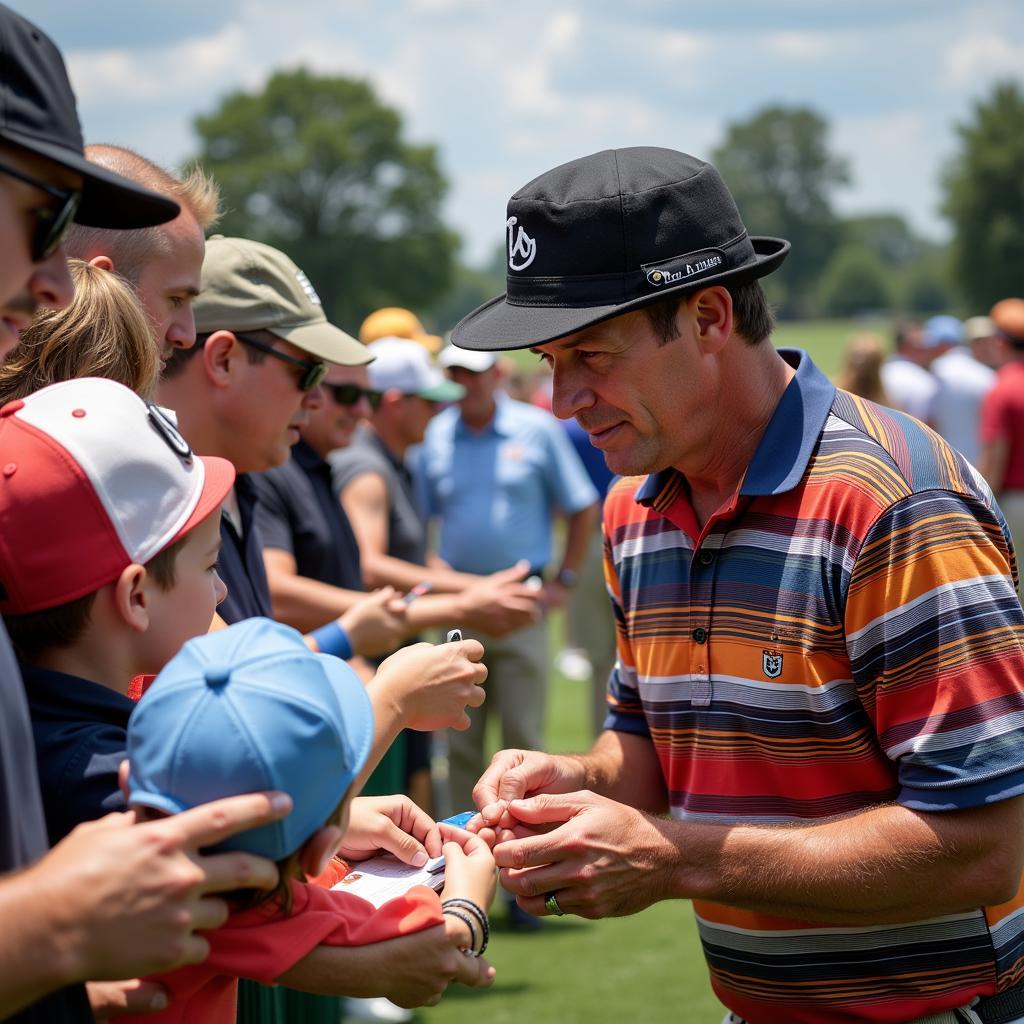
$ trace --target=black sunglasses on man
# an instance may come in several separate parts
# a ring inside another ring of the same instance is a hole
[[[82,197],[81,190],[60,189],[32,175],[0,162],[0,171],[37,189],[57,200],[58,206],[41,206],[31,211],[35,221],[30,247],[30,256],[33,262],[40,263],[48,259],[61,245],[73,221]]]
[[[244,334],[235,332],[235,337],[244,344],[248,346],[264,352],[280,360],[302,368],[305,371],[299,382],[299,389],[304,392],[312,391],[321,382],[328,371],[330,365],[326,362],[300,359],[289,355],[274,348],[270,345]]]

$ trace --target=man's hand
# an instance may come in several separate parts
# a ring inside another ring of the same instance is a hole
[[[585,780],[582,762],[578,758],[551,755],[543,752],[518,749],[508,749],[497,752],[473,790],[473,800],[480,813],[468,822],[467,829],[479,833],[489,844],[501,839],[505,831],[513,828],[518,823],[508,810],[509,802],[544,793],[566,793],[583,788]]]
[[[395,602],[396,592],[393,587],[383,587],[361,600],[338,618],[337,622],[347,634],[354,653],[358,655],[371,656],[393,650],[402,640],[408,631],[401,602]]]
[[[23,874],[38,894],[38,912],[53,936],[58,971],[64,979],[125,979],[202,961],[209,955],[208,942],[195,931],[219,927],[227,919],[227,904],[208,894],[244,888],[272,889],[279,875],[273,862],[241,852],[201,855],[198,851],[238,832],[284,818],[291,808],[291,799],[284,793],[263,793],[222,799],[159,821],[135,824],[134,814],[115,814],[78,826],[43,859]]]
[[[417,867],[423,866],[429,857],[438,857],[441,853],[442,840],[438,826],[431,817],[405,795],[376,797],[360,797],[351,801],[350,821],[338,854],[346,860],[359,861],[375,855],[383,850],[391,853],[407,864]]]
[[[459,596],[461,611],[459,618],[468,628],[495,636],[501,636],[539,620],[543,611],[538,591],[525,585],[522,581],[530,570],[527,562],[492,574],[466,588]]]
[[[495,969],[484,959],[465,956],[458,947],[465,942],[465,926],[458,918],[446,917],[445,923],[395,939],[354,947],[318,946],[297,965],[277,978],[278,983],[305,991],[364,997],[383,996],[406,1008],[437,1004],[451,981],[474,987],[487,987],[494,983]]]
[[[671,876],[679,851],[666,833],[665,823],[627,806],[585,791],[559,795],[544,795],[509,803],[508,814],[520,823],[510,830],[517,837],[499,842],[493,850],[503,887],[515,895],[520,906],[532,914],[543,915],[546,896],[554,892],[561,911],[591,918],[630,915],[672,895]]]
[[[484,648],[476,639],[436,645],[420,643],[403,648],[382,662],[373,681],[368,688],[375,703],[381,700],[403,727],[423,731],[431,731],[447,727],[464,730],[471,724],[464,708],[480,706],[486,698],[482,687],[487,675],[487,669],[482,663]]]

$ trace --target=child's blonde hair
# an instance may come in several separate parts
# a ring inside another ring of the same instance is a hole
[[[40,309],[0,366],[0,404],[23,397],[53,383],[84,377],[100,377],[115,380],[147,399],[152,396],[159,379],[159,359],[149,324],[132,288],[118,275],[71,258],[68,263],[75,286],[74,298],[68,306],[60,310]]]

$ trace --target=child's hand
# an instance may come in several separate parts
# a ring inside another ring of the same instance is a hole
[[[493,898],[496,885],[496,868],[493,854],[485,842],[479,837],[456,827],[442,823],[438,826],[444,839],[443,852],[445,859],[445,885],[441,895],[442,901],[454,897],[470,898],[486,912]]]
[[[438,827],[431,817],[406,796],[358,797],[351,801],[349,824],[338,854],[348,861],[363,860],[383,850],[390,852],[404,862],[416,867],[423,867],[429,857],[435,857],[441,854],[441,839]]]

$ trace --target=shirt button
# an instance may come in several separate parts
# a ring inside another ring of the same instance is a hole
[[[700,558],[701,565],[708,566],[714,561],[714,554],[710,551],[702,551]]]
[[[708,634],[707,630],[701,627],[699,627],[692,631],[692,639],[699,644],[703,644],[707,641]]]

